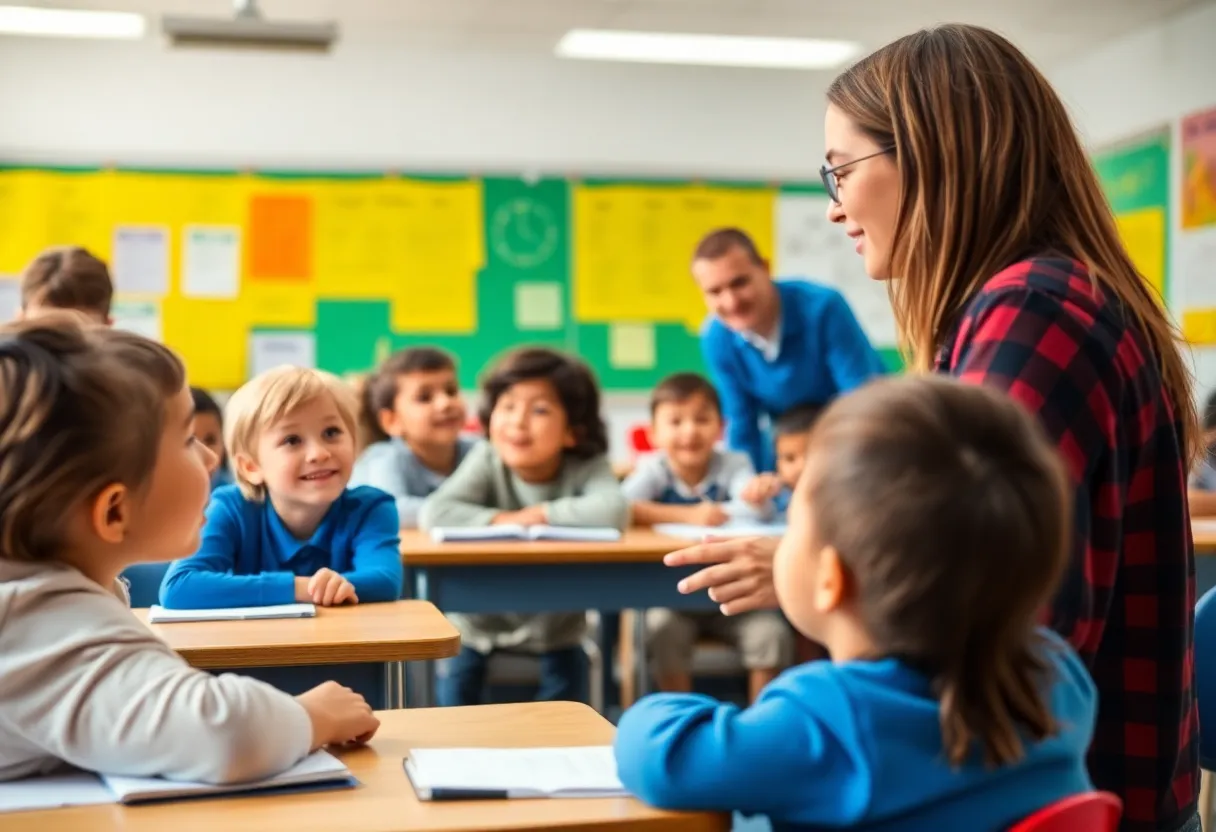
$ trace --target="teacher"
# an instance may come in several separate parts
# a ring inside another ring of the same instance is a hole
[[[761,418],[770,420],[797,406],[825,404],[837,395],[851,390],[883,372],[883,365],[842,295],[832,288],[802,280],[774,282],[752,239],[740,229],[726,228],[711,232],[699,243],[693,255],[692,272],[711,314],[702,330],[701,342],[704,356],[722,400],[729,448],[749,454],[757,471],[772,470],[774,454],[761,426]]]
[[[914,370],[938,372],[1003,389],[1037,415],[1067,463],[1074,491],[1074,529],[1070,564],[1048,620],[1077,649],[1096,681],[1101,702],[1088,767],[1095,785],[1122,797],[1124,832],[1198,831],[1198,729],[1193,672],[1194,559],[1186,497],[1187,460],[1197,449],[1199,435],[1195,402],[1174,329],[1123,247],[1093,168],[1059,97],[1023,54],[1002,36],[976,26],[948,25],[918,32],[892,43],[853,66],[830,84],[825,122],[827,163],[820,172],[833,202],[828,215],[854,241],[872,279],[899,279],[893,310]],[[707,564],[680,584],[683,592],[708,588],[727,614],[773,605],[771,542],[755,539],[703,545],[667,556],[669,565]]]

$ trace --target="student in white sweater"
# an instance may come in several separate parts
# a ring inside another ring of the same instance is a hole
[[[65,763],[102,773],[227,783],[264,777],[288,768],[318,746],[368,740],[379,724],[363,698],[331,681],[295,698],[256,680],[233,675],[214,676],[190,667],[131,614],[120,572],[132,563],[186,557],[197,547],[216,457],[192,436],[193,403],[180,360],[164,346],[130,333],[82,324],[78,318],[60,314],[0,329],[0,781],[53,771]]]
[[[457,470],[426,500],[419,517],[422,528],[511,524],[625,528],[629,521],[629,508],[606,456],[607,438],[599,407],[600,397],[593,375],[580,361],[545,348],[525,348],[509,354],[485,379],[481,424],[486,425],[489,441],[473,448]],[[496,650],[516,650],[541,657],[541,683],[537,698],[544,700],[584,700],[585,664],[580,645],[586,626],[585,610],[555,614],[449,614],[462,636],[462,651],[456,658],[439,662],[437,696],[440,705],[470,705],[482,703],[488,658]],[[503,598],[503,611],[511,609],[511,598]]]

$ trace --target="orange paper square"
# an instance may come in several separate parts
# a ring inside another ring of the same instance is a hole
[[[291,195],[255,195],[250,200],[249,249],[249,277],[253,280],[306,282],[312,278],[313,202],[308,197]]]

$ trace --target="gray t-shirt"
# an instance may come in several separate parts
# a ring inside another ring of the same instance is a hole
[[[415,528],[418,524],[418,514],[426,498],[436,490],[449,476],[426,467],[406,442],[398,438],[374,443],[365,449],[353,467],[350,486],[368,485],[386,492],[395,498],[401,528]],[[475,437],[461,436],[457,442],[455,465],[459,466],[471,448],[483,440]]]

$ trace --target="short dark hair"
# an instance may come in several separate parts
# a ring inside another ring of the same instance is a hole
[[[21,295],[22,309],[32,304],[63,309],[73,309],[93,314],[105,319],[109,318],[113,294],[113,284],[106,263],[82,247],[66,246],[49,249],[38,255],[22,274]]]
[[[808,433],[812,428],[823,411],[823,406],[813,404],[797,405],[781,414],[773,421],[773,432],[775,437],[781,437],[796,434]]]
[[[653,390],[650,401],[650,410],[652,418],[660,405],[671,403],[681,403],[697,395],[704,396],[721,417],[722,409],[719,394],[709,380],[699,374],[691,372],[682,372],[669,375],[663,379]]]
[[[444,350],[428,346],[406,348],[391,355],[369,376],[363,381],[360,399],[360,424],[369,442],[383,441],[389,439],[379,422],[379,411],[392,409],[399,391],[398,380],[401,375],[425,372],[456,371],[456,360]]]
[[[487,374],[482,383],[483,400],[479,415],[484,430],[488,432],[491,414],[500,397],[512,386],[523,381],[544,379],[553,385],[575,439],[575,446],[566,451],[580,460],[605,454],[608,449],[607,433],[600,411],[600,394],[594,374],[584,363],[575,358],[545,347],[525,347],[510,352]]]
[[[212,396],[205,390],[201,388],[192,386],[190,390],[193,401],[194,409],[196,414],[210,414],[215,416],[222,426],[222,410]]]
[[[1212,430],[1216,430],[1216,391],[1213,391],[1207,400],[1203,416],[1203,430],[1207,431]]]
[[[734,249],[741,249],[754,263],[761,264],[766,263],[752,238],[744,231],[735,227],[723,227],[710,232],[697,244],[692,258],[694,262],[698,260],[715,260],[724,256]]]
[[[53,560],[61,551],[69,513],[109,484],[119,482],[136,492],[148,485],[156,464],[168,401],[182,390],[186,376],[181,360],[164,345],[135,334],[92,324],[84,326],[77,316],[65,310],[0,328],[0,550],[6,558],[29,561]]]
[[[1056,730],[1043,690],[1047,669],[1036,627],[1038,612],[1050,602],[1070,557],[1073,490],[1062,459],[1035,417],[998,389],[939,376],[908,376],[878,380],[832,402],[812,430],[806,464],[795,498],[813,517],[814,547],[833,547],[854,583],[858,613],[878,655],[900,657],[929,676],[939,703],[944,753],[951,764],[960,765],[978,747],[989,762],[1001,765],[1021,758],[1026,740],[1040,740]]]

